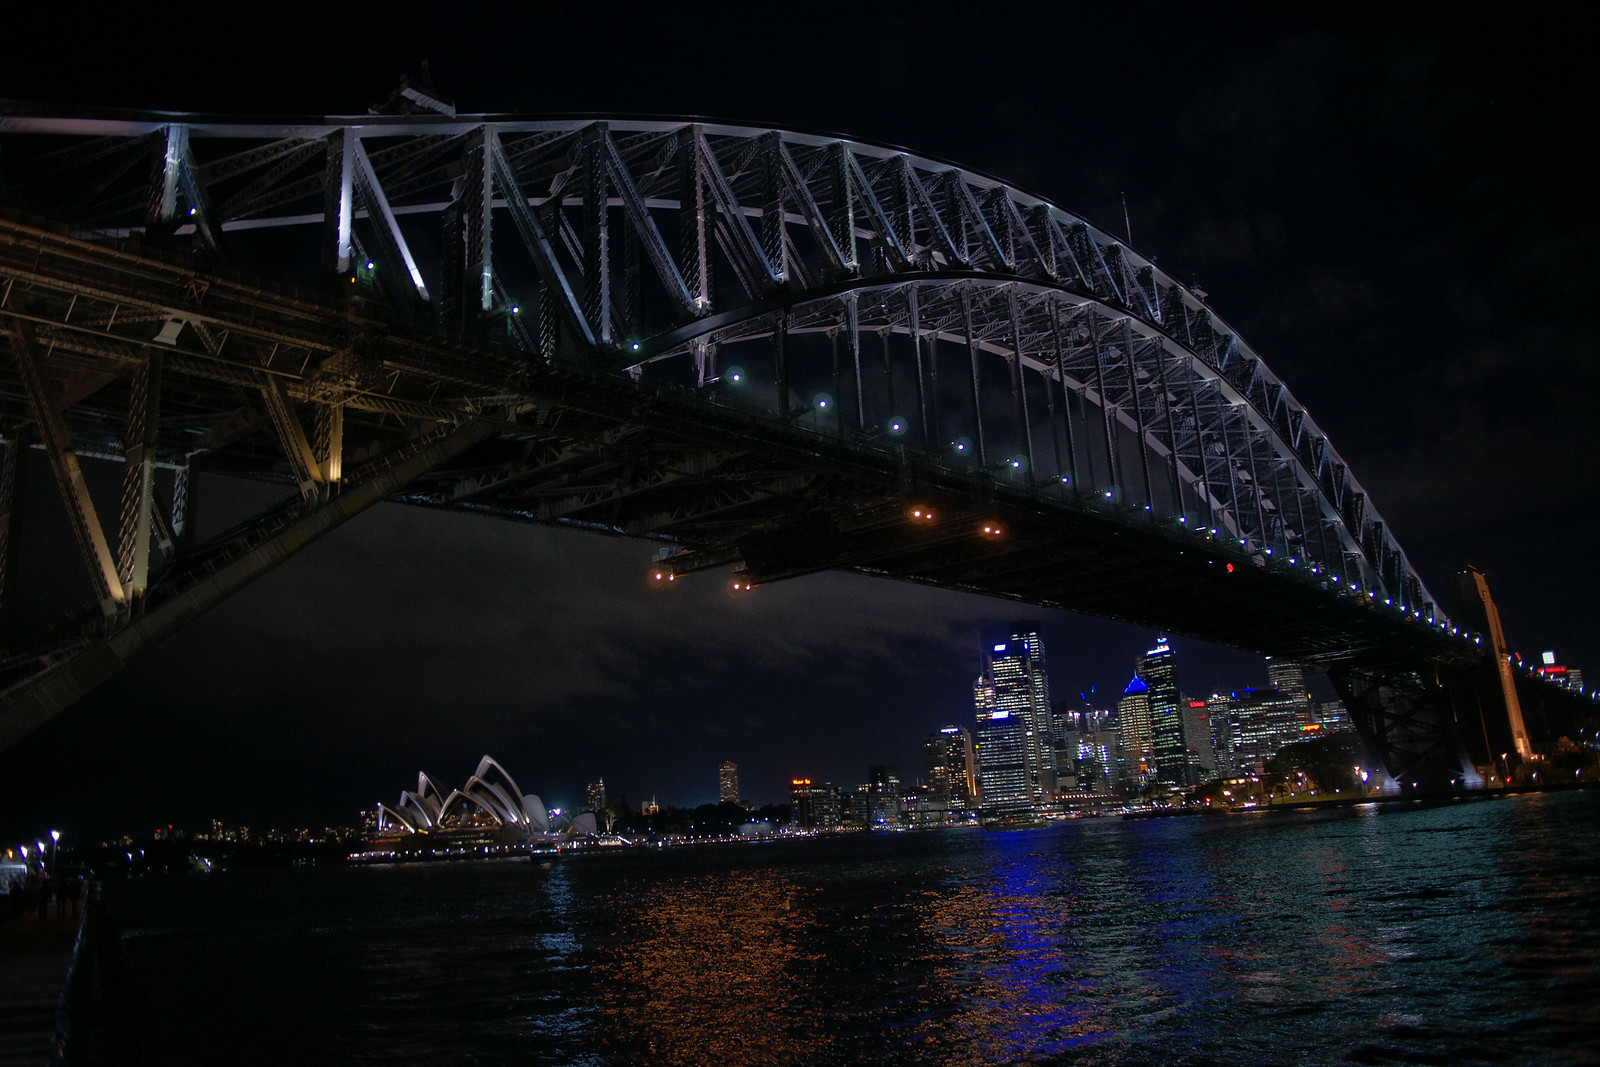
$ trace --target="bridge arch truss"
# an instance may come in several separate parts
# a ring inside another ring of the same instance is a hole
[[[45,114],[10,105],[0,127],[28,161],[7,182],[19,199],[77,223],[100,239],[180,241],[221,264],[291,256],[301,277],[332,274],[385,292],[401,320],[466,335],[489,334],[542,362],[599,364],[854,442],[921,453],[935,463],[1083,504],[1183,526],[1310,570],[1318,580],[1435,621],[1436,605],[1354,475],[1306,410],[1225,320],[1148,258],[1073,214],[988,176],[883,146],[812,133],[666,120],[403,114],[277,122],[180,115]]]

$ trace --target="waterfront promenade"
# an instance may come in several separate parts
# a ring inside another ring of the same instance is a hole
[[[50,916],[41,919],[32,906],[9,918],[0,919],[0,1063],[17,1067],[51,1064],[59,1003],[66,982],[79,923],[78,909],[58,917],[52,904]]]

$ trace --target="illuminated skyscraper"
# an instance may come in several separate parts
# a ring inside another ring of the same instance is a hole
[[[602,812],[606,807],[606,792],[604,780],[600,777],[597,781],[589,783],[587,793],[588,810],[595,812]]]
[[[1028,728],[1021,715],[999,705],[996,687],[990,678],[982,675],[974,684],[974,699],[976,711],[976,759],[980,803],[983,811],[993,813],[1018,813],[1032,808],[1032,796],[1027,764]]]
[[[720,765],[719,776],[719,802],[739,804],[739,785],[737,771],[737,764],[731,761],[726,761]]]
[[[1134,789],[1146,783],[1151,777],[1153,760],[1153,742],[1149,686],[1136,674],[1131,680],[1117,706],[1118,726],[1117,731],[1121,765],[1120,780],[1125,787]]]
[[[1137,674],[1148,684],[1155,773],[1160,780],[1179,786],[1190,784],[1189,757],[1186,742],[1184,717],[1180,708],[1173,652],[1165,639],[1160,639],[1155,647],[1139,658]]]
[[[985,808],[1046,808],[1055,806],[1056,779],[1053,719],[1043,646],[1035,623],[1013,623],[1010,640],[993,645],[987,659],[988,670],[974,689],[979,721],[978,760],[981,791]],[[1018,754],[1023,778],[1016,788],[1008,784]],[[984,731],[991,733],[988,756],[985,752]]]
[[[1232,774],[1261,773],[1265,763],[1285,745],[1307,737],[1306,708],[1304,702],[1287,697],[1273,689],[1239,691],[1230,695],[1213,697],[1207,708],[1211,715],[1225,715],[1228,720],[1229,743],[1224,769]]]
[[[1268,658],[1267,669],[1270,688],[1291,699],[1302,700],[1308,699],[1304,667],[1296,663]]]
[[[975,771],[972,734],[964,728],[952,726],[926,736],[924,747],[926,783],[930,792],[953,808],[969,808],[976,794]]]
[[[816,825],[815,816],[812,801],[812,780],[808,778],[793,778],[791,782],[790,798],[791,806],[791,821],[796,827],[809,828]]]

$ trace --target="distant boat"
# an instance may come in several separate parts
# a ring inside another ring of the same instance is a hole
[[[1041,816],[1032,814],[1009,814],[996,816],[982,820],[981,824],[986,831],[1004,831],[1034,829],[1042,828],[1048,825],[1048,820]]]

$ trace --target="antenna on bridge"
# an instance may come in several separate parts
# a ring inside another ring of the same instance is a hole
[[[1130,247],[1132,243],[1131,232],[1131,223],[1127,207],[1125,191],[1120,194],[1124,213],[1125,223],[1125,233],[1127,238],[1127,242]]]

